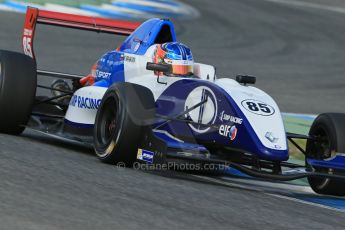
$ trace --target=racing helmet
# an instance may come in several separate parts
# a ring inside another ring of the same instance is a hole
[[[172,72],[168,76],[182,76],[184,77],[189,75],[193,75],[193,68],[194,62],[192,53],[190,49],[185,45],[181,43],[177,42],[170,42],[162,44],[158,44],[154,54],[154,63],[161,64],[170,64],[172,67]]]

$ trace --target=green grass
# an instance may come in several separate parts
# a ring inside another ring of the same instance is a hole
[[[290,142],[289,143],[289,154],[291,159],[295,160],[304,161],[304,157],[303,153]],[[296,143],[304,149],[305,149],[306,141],[307,140],[303,140],[297,139],[299,140],[294,140]]]
[[[304,134],[304,135],[308,134],[311,125],[313,121],[311,120],[307,120],[287,115],[284,115],[283,118],[286,131],[288,132],[300,134]],[[289,150],[290,156],[292,160],[299,160],[304,161],[304,156],[293,144],[289,142]],[[299,144],[305,150],[306,140],[295,139],[295,142]]]

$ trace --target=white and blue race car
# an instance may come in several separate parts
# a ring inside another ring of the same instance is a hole
[[[319,115],[312,125],[309,135],[286,133],[279,108],[274,100],[263,91],[251,86],[256,81],[255,77],[238,75],[235,80],[227,78],[217,78],[214,66],[194,62],[189,47],[177,42],[173,24],[169,20],[151,19],[141,24],[129,22],[52,12],[32,8],[28,8],[25,21],[23,36],[24,54],[0,50],[0,132],[18,135],[26,128],[52,135],[92,145],[99,159],[104,162],[114,164],[123,163],[130,168],[135,162],[154,165],[170,162],[187,162],[199,165],[201,170],[208,164],[235,168],[251,176],[267,179],[290,180],[306,177],[314,191],[321,194],[345,195],[345,114],[328,113]],[[118,48],[103,55],[92,68],[90,75],[84,76],[41,70],[37,70],[33,46],[35,27],[39,23],[121,35],[127,35],[126,39]],[[289,158],[288,140],[298,147],[306,157],[306,164],[302,166],[287,162]],[[49,87],[37,83],[37,76],[57,78]],[[50,89],[53,95],[48,97],[36,96],[36,88]],[[307,139],[307,149],[301,148],[293,139]]]

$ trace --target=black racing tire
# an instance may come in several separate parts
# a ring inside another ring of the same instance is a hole
[[[313,123],[309,132],[309,136],[314,136],[318,138],[318,141],[308,140],[306,148],[307,156],[309,158],[318,159],[323,160],[333,158],[332,153],[339,152],[345,152],[345,114],[337,113],[326,113],[318,116]],[[308,181],[312,189],[317,193],[326,195],[345,196],[345,181],[334,179],[314,177],[308,177]],[[340,173],[344,173],[337,170],[326,168],[315,168],[316,172],[331,173],[337,174]]]
[[[136,159],[138,149],[141,138],[146,127],[150,126],[154,120],[155,110],[155,104],[153,94],[148,88],[135,84],[120,82],[122,83],[116,83],[109,87],[103,98],[97,113],[95,121],[94,134],[94,147],[96,154],[101,161],[105,163],[116,164],[121,164],[121,166],[132,167]]]
[[[35,98],[37,83],[37,74],[35,61],[31,58],[23,54],[9,51],[0,50],[0,107],[1,111],[0,116],[0,132],[9,134],[18,135],[23,132],[30,117]]]

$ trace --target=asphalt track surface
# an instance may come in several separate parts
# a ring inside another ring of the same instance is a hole
[[[206,228],[225,229],[345,229],[345,213],[281,198],[282,191],[270,191],[258,189],[252,186],[240,186],[236,183],[224,183],[211,179],[175,172],[165,172],[157,173],[118,168],[114,166],[102,164],[94,156],[92,150],[78,145],[72,145],[26,131],[22,136],[16,137],[0,134],[0,229],[175,229],[179,228],[202,229]],[[345,15],[306,7],[298,7],[258,0],[195,1],[188,2],[200,10],[202,17],[197,21],[177,22],[176,26],[180,40],[190,45],[197,60],[217,65],[218,75],[233,77],[237,72],[258,75],[258,86],[273,95],[285,112],[317,113],[329,111],[345,111],[344,50],[345,42],[344,23]],[[87,74],[89,67],[101,54],[117,45],[113,37],[81,32],[39,27],[36,46],[39,66],[44,69],[63,70],[67,72]],[[0,12],[0,49],[20,50],[20,37],[23,15]]]

